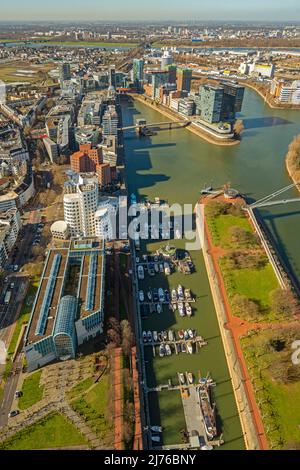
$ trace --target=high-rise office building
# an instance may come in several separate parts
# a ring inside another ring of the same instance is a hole
[[[96,166],[103,163],[102,148],[100,147],[94,147],[90,144],[82,144],[79,151],[72,154],[70,158],[71,167],[72,171],[77,173],[81,173],[96,172]]]
[[[178,74],[177,87],[179,91],[187,92],[189,93],[191,89],[192,71],[193,70],[187,69],[180,69],[178,72]]]
[[[133,62],[133,81],[135,85],[139,88],[141,87],[144,77],[144,60],[142,59],[134,59]]]
[[[64,218],[69,228],[71,236],[84,236],[86,237],[95,235],[95,220],[94,215],[97,209],[98,203],[98,187],[97,180],[80,178],[81,180],[76,187],[76,192],[64,195]]]
[[[244,94],[244,87],[234,83],[230,82],[221,82],[221,85],[224,90],[223,103],[222,105],[221,120],[235,120],[236,113],[241,111],[243,102]]]
[[[236,117],[236,112],[241,112],[244,94],[244,87],[238,85],[230,82],[224,82],[219,86],[204,85],[199,88],[201,118],[210,123],[217,123],[223,121],[234,121]]]
[[[208,85],[204,85],[200,87],[201,117],[202,119],[210,123],[217,123],[221,121],[221,113],[223,100],[224,90],[223,88]]]
[[[172,84],[176,84],[177,74],[177,69],[176,65],[168,65],[166,68],[166,69],[168,72],[168,83]]]
[[[118,128],[119,118],[114,105],[110,105],[104,114],[102,121],[103,136],[107,136],[112,135],[117,136],[118,134]]]
[[[116,73],[115,66],[111,66],[109,69],[109,86],[114,87],[115,89],[116,85],[116,76],[115,78]]]
[[[169,65],[173,64],[173,57],[169,50],[165,50],[162,57],[161,62],[161,66],[162,70],[163,70]]]
[[[71,78],[71,68],[69,63],[65,63],[65,62],[60,64],[59,71],[60,84],[62,85],[64,81],[70,80]]]
[[[167,82],[168,84],[168,72],[157,72],[152,74],[152,98],[158,98],[159,96],[159,90],[161,86],[166,84]]]

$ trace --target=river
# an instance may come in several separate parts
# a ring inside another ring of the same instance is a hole
[[[205,183],[218,187],[228,182],[249,198],[258,199],[290,183],[285,167],[284,161],[288,146],[293,137],[300,132],[300,113],[297,111],[270,109],[254,91],[246,89],[243,111],[240,115],[244,122],[245,128],[240,146],[220,147],[206,142],[186,129],[165,130],[150,138],[137,140],[134,133],[125,133],[125,150],[129,193],[136,192],[141,197],[148,197],[152,200],[157,196],[171,203],[195,203]],[[194,373],[201,368],[202,374],[210,371],[217,384],[215,395],[219,417],[219,422],[224,435],[225,442],[224,449],[243,449],[243,440],[232,389],[230,384],[226,362],[204,266],[202,255],[196,251],[192,256],[196,264],[197,273],[189,278],[189,284],[199,299],[194,324],[208,340],[208,346],[202,350],[192,367]],[[300,282],[300,255],[298,242],[300,230],[300,207],[296,203],[286,206],[277,206],[267,211],[261,212],[273,235],[278,249],[295,278]],[[180,356],[164,359],[166,363],[160,362],[148,355],[147,359],[150,364],[147,381],[156,384],[164,383],[181,367],[188,367]],[[152,418],[162,422],[168,428],[168,434],[164,438],[164,443],[170,444],[175,442],[176,437],[171,428],[177,425],[169,417],[170,413],[181,413],[178,400],[174,400],[173,412],[167,398],[154,397],[155,405],[159,406],[160,416]],[[158,122],[165,119],[157,112],[138,102],[133,105],[123,104],[123,125],[133,124],[137,118],[144,117],[149,122]],[[173,325],[182,326],[175,317],[165,317],[164,329]],[[143,326],[159,329],[159,324],[155,319]],[[295,197],[299,194],[295,189],[286,194]],[[171,282],[177,282],[176,276]]]

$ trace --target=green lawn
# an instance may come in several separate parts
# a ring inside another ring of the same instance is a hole
[[[246,217],[237,217],[229,214],[227,215],[222,215],[215,218],[213,222],[216,228],[218,238],[219,242],[219,245],[225,248],[230,248],[229,229],[234,226],[242,228],[248,232],[252,233],[252,229]]]
[[[23,395],[19,398],[18,405],[21,410],[27,409],[42,399],[44,387],[40,385],[40,380],[42,372],[43,371],[39,371],[32,374],[24,380],[22,389]]]
[[[74,410],[85,418],[88,424],[99,437],[103,439],[107,438],[110,430],[111,430],[111,426],[107,419],[106,411],[108,406],[109,377],[106,374],[95,387],[86,394],[78,399],[72,402],[71,405],[74,409]]]
[[[71,400],[82,394],[87,390],[93,385],[93,379],[90,377],[80,382],[70,390],[67,394],[69,399]]]
[[[284,384],[276,384],[270,380],[269,387],[269,396],[280,418],[281,430],[281,436],[284,442],[296,441],[300,446],[300,382],[293,384],[286,385]]]
[[[52,448],[60,448],[83,445],[87,445],[86,441],[76,428],[63,416],[57,413],[48,416],[44,419],[15,434],[14,436],[3,443],[0,443],[0,449],[5,450],[34,450]]]
[[[230,302],[236,294],[247,297],[249,300],[253,301],[259,305],[260,309],[259,315],[255,318],[247,318],[248,320],[261,321],[271,321],[277,319],[271,310],[271,301],[270,296],[271,292],[279,288],[278,282],[271,265],[268,261],[263,268],[246,268],[235,269],[228,266],[226,259],[222,258],[218,262],[222,271],[225,286]],[[261,245],[241,246],[233,245],[230,239],[230,229],[233,227],[238,227],[249,233],[253,233],[253,229],[247,217],[242,215],[237,215],[227,214],[214,217],[208,215],[207,220],[210,232],[215,246],[222,247],[227,253],[230,251],[243,252],[246,257],[250,250],[254,249],[256,253],[263,252]],[[245,319],[247,316],[247,312],[245,312]]]
[[[280,330],[272,330],[261,331],[242,339],[241,343],[251,379],[255,385],[257,401],[261,409],[266,433],[271,447],[278,449],[284,447],[288,447],[292,442],[300,446],[300,379],[293,382],[284,382],[278,378],[278,363],[281,370],[280,377],[284,376],[287,368],[292,366],[291,357],[291,345],[294,340],[298,338],[298,329],[295,327],[294,331]],[[269,347],[269,340],[280,338],[286,342],[283,349],[277,352]]]
[[[247,296],[250,299],[259,302],[263,309],[270,309],[270,299],[269,297],[270,293],[278,288],[278,283],[271,265],[268,263],[264,268],[258,269],[246,269],[232,270],[232,276],[236,293]]]

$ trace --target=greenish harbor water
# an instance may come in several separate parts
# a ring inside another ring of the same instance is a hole
[[[300,112],[270,109],[254,91],[246,89],[242,117],[246,129],[240,145],[232,147],[219,147],[206,142],[186,129],[165,130],[150,138],[137,139],[134,132],[125,132],[126,170],[130,195],[133,191],[141,198],[147,197],[152,200],[157,196],[171,203],[184,203],[195,204],[205,183],[218,187],[227,182],[251,199],[259,199],[290,183],[284,160],[288,145],[294,136],[300,132]],[[143,328],[152,330],[194,328],[208,341],[208,345],[192,356],[183,354],[163,358],[153,357],[151,348],[146,348],[145,355],[147,375],[147,383],[149,387],[168,383],[169,378],[176,384],[176,372],[192,371],[197,377],[199,370],[204,376],[209,371],[217,384],[214,393],[218,414],[218,427],[222,431],[225,443],[222,449],[244,449],[244,442],[216,316],[201,251],[191,253],[197,272],[187,277],[177,273],[169,277],[157,276],[150,284],[158,287],[171,288],[181,283],[185,287],[190,287],[196,296],[195,315],[190,319],[186,318],[180,319],[179,315],[165,310],[161,315],[155,314],[143,322]],[[286,264],[296,279],[300,281],[300,258],[299,245],[300,221],[300,205],[295,204],[278,206],[261,213],[274,238],[277,247]],[[162,424],[164,428],[163,445],[180,444],[180,431],[185,427],[180,395],[176,392],[150,393],[150,412],[152,424]],[[143,116],[148,122],[166,121],[166,117],[138,102],[133,104],[123,103],[123,125],[130,125]],[[163,243],[149,243],[147,248],[150,253]],[[295,189],[283,195],[295,197],[299,195]],[[149,283],[149,279],[145,281],[145,290]],[[184,242],[175,242],[182,246]]]

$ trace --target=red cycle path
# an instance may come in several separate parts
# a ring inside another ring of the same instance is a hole
[[[121,348],[116,348],[114,351],[114,422],[115,426],[114,449],[117,450],[123,450],[123,428],[122,423],[123,419],[122,414],[122,389],[123,385],[122,378],[122,352]]]

